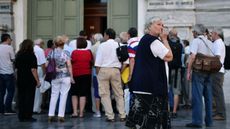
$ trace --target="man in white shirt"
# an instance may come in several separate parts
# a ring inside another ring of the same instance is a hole
[[[192,70],[192,66],[194,61],[195,61],[196,55],[197,53],[201,53],[208,56],[213,56],[211,51],[210,50],[212,47],[212,42],[208,40],[205,36],[205,34],[206,28],[201,24],[197,24],[193,27],[193,31],[194,39],[191,44],[190,49],[191,54],[190,55],[188,66],[187,79],[191,80],[192,77],[192,122],[188,124],[186,124],[186,127],[200,128],[202,127],[204,118],[203,117],[203,97],[204,95],[205,107],[205,123],[206,127],[209,127],[213,125],[212,112],[212,91],[211,74],[200,71]]]
[[[45,66],[46,60],[44,50],[42,49],[42,45],[44,45],[44,43],[42,39],[38,39],[34,41],[34,52],[36,56],[37,59],[38,69],[37,69],[39,77],[39,80],[43,80],[42,79],[45,73]],[[41,112],[42,96],[42,95],[39,88],[36,88],[35,95],[34,105],[33,112],[35,113],[39,113]]]
[[[92,45],[91,41],[87,40],[87,36],[85,31],[81,30],[79,33],[79,37],[82,37],[86,39],[87,41],[87,45],[88,46],[85,48],[90,50],[92,46]],[[73,48],[74,50],[77,49],[77,40],[75,39],[71,41],[70,40],[69,46]]]
[[[0,114],[11,114],[16,112],[12,110],[12,101],[14,96],[15,86],[15,79],[14,75],[13,62],[15,58],[15,54],[14,53],[13,48],[11,45],[12,40],[9,34],[2,34],[1,38],[0,51],[1,52],[0,57]],[[7,95],[5,101],[4,103],[4,98],[6,94],[6,89],[7,91]]]
[[[221,37],[223,37],[223,32],[221,28],[214,28],[211,35],[212,36],[212,40],[214,41],[213,45],[213,49],[212,49],[215,55],[219,57],[222,64],[222,67],[219,72],[214,74],[213,76],[212,89],[213,99],[216,105],[216,110],[214,111],[213,118],[215,120],[225,120],[226,118],[226,114],[225,103],[223,90],[224,72],[225,72],[223,64],[224,64],[225,54],[225,45]]]
[[[121,83],[121,77],[120,73],[121,63],[120,63],[116,54],[116,48],[118,48],[118,43],[114,40],[115,38],[116,33],[113,29],[109,28],[110,29],[105,30],[104,36],[105,42],[101,44],[100,45],[97,51],[95,65],[97,69],[98,77],[99,90],[99,94],[101,98],[101,101],[105,109],[105,114],[107,117],[107,121],[110,122],[114,122],[114,118],[115,118],[113,110],[111,103],[110,92],[110,83],[114,94],[115,94],[115,98],[117,106],[117,109],[119,113],[120,121],[125,121],[126,116],[124,106],[124,102],[123,91]]]

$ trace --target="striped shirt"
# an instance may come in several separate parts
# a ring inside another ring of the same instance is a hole
[[[130,58],[134,58],[136,54],[137,47],[139,43],[140,39],[139,37],[135,37],[131,38],[127,41],[128,45],[128,53]]]

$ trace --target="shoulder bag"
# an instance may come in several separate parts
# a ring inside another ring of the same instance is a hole
[[[221,70],[222,64],[220,61],[219,57],[215,56],[215,54],[213,52],[208,46],[203,39],[200,38],[205,45],[211,52],[214,56],[211,56],[205,55],[201,53],[197,53],[196,56],[195,61],[193,63],[193,70],[201,72],[210,73],[215,73],[219,72],[220,68]]]
[[[52,56],[49,60],[48,66],[46,68],[46,72],[45,81],[51,82],[52,80],[52,79],[56,78],[56,64],[54,56],[54,49],[50,52],[52,52]]]

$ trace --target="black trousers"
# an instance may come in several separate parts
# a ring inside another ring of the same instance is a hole
[[[31,85],[27,84],[23,86],[19,85],[18,86],[18,116],[19,120],[25,119],[29,119],[32,118],[34,102],[35,92],[35,85]]]

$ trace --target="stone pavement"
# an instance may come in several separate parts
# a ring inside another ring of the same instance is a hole
[[[128,129],[124,126],[124,122],[120,122],[117,120],[116,122],[110,123],[105,122],[105,117],[99,118],[95,118],[94,119],[93,114],[89,113],[88,112],[84,118],[72,118],[71,119],[69,115],[66,115],[66,122],[62,123],[55,122],[51,123],[47,123],[47,114],[35,115],[33,117],[38,119],[38,121],[33,123],[27,122],[19,122],[16,115],[4,116],[0,116],[0,129]],[[230,71],[227,71],[225,75],[224,88],[226,103],[227,115],[227,119],[224,121],[214,121],[214,126],[212,127],[207,128],[203,125],[203,129],[230,129]],[[190,129],[188,128],[184,125],[191,122],[191,110],[186,110],[182,109],[178,111],[178,118],[172,120],[172,129]]]
[[[66,115],[66,121],[63,123],[56,122],[50,123],[47,122],[47,114],[38,115],[34,115],[34,118],[36,118],[39,120],[36,122],[32,122],[34,123],[28,122],[19,122],[16,115],[4,116],[0,116],[0,129],[128,129],[128,128],[124,126],[124,122],[119,122],[118,118],[117,121],[112,123],[105,122],[105,117],[99,118],[94,118],[91,113],[87,113],[85,117],[83,118],[72,118],[71,119],[69,115]],[[172,129],[191,129],[186,127],[185,128],[185,124],[191,122],[191,110],[182,110],[182,109],[178,111],[178,118],[172,120]],[[202,129],[230,129],[230,115],[227,115],[227,120],[225,121],[214,121],[214,125],[215,126],[206,128],[204,124]],[[230,114],[230,104],[227,104],[227,114]]]

